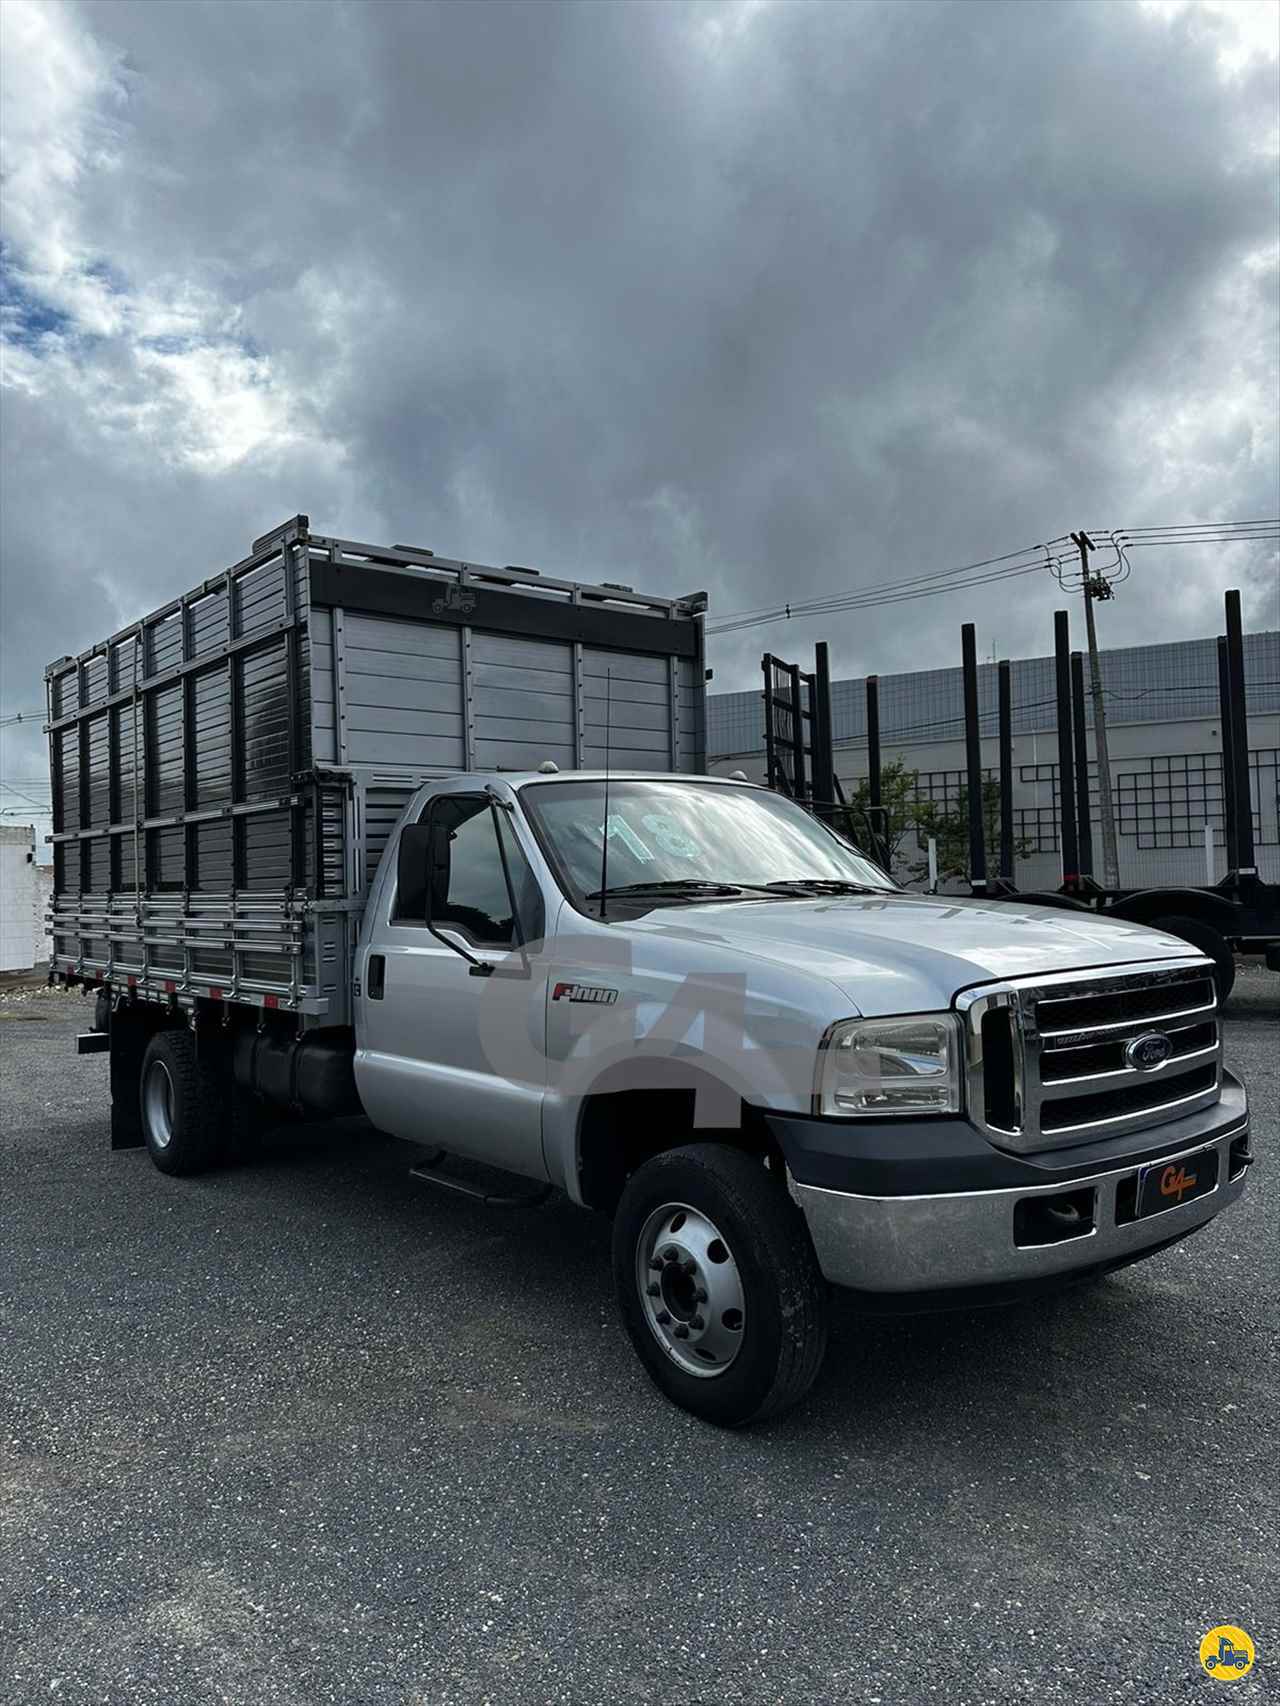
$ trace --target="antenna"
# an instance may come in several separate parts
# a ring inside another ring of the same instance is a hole
[[[604,802],[600,892],[600,916],[602,920],[606,917],[607,897],[609,820],[609,791],[611,724],[611,668],[606,673],[606,696]]]

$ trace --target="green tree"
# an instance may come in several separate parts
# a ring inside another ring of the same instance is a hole
[[[845,809],[844,833],[872,856],[882,851],[889,870],[904,869],[915,880],[928,876],[927,841],[935,839],[939,881],[971,878],[968,820],[968,791],[963,785],[953,805],[920,796],[919,773],[896,761],[882,768],[880,811],[871,811],[869,781],[862,779],[852,793]],[[998,781],[985,778],[982,791],[984,830],[989,870],[995,869],[999,852],[1000,795]],[[1032,850],[1030,842],[1015,842],[1015,857],[1026,857]]]
[[[856,844],[873,857],[882,854],[890,871],[900,860],[902,843],[917,825],[921,803],[918,794],[919,779],[917,770],[908,770],[899,760],[883,766],[881,776],[881,807],[878,813],[871,811],[869,780],[863,778],[852,792],[844,809],[844,831]]]
[[[920,801],[917,819],[922,846],[930,835],[936,840],[938,876],[940,881],[956,878],[968,881],[971,876],[967,786],[961,786],[954,806],[926,800]],[[987,778],[982,783],[982,813],[988,872],[994,872],[998,864],[1000,836],[1000,792],[998,780]],[[1031,842],[1014,839],[1014,859],[1027,857],[1032,850]],[[918,877],[928,872],[927,855],[910,862],[911,873]]]

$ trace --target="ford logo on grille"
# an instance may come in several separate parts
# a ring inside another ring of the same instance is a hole
[[[1151,1071],[1165,1064],[1172,1054],[1173,1046],[1170,1038],[1164,1033],[1153,1031],[1134,1037],[1127,1045],[1124,1052],[1126,1061],[1130,1067],[1138,1071]]]

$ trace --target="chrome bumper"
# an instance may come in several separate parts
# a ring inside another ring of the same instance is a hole
[[[790,1193],[804,1213],[823,1274],[831,1283],[865,1292],[906,1294],[1034,1282],[1123,1261],[1207,1223],[1241,1194],[1247,1174],[1247,1160],[1232,1178],[1230,1147],[1250,1130],[1247,1118],[1208,1142],[1177,1148],[1154,1164],[1164,1166],[1213,1148],[1218,1154],[1217,1185],[1203,1196],[1139,1220],[1117,1221],[1117,1188],[1134,1179],[1138,1169],[1130,1165],[1051,1185],[922,1196],[873,1197],[789,1182]],[[1049,1244],[1019,1244],[1015,1238],[1015,1207],[1022,1201],[1090,1190],[1096,1192],[1092,1226],[1086,1232]]]

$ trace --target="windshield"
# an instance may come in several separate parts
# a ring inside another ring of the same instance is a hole
[[[526,786],[520,798],[577,900],[630,890],[651,892],[656,884],[696,899],[698,888],[757,891],[838,892],[844,889],[893,890],[895,886],[878,867],[789,800],[759,789],[656,778],[652,780],[611,780],[608,786],[608,860],[602,884],[605,782],[574,780]]]

